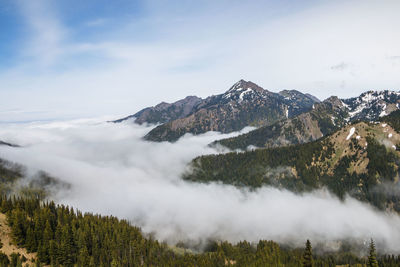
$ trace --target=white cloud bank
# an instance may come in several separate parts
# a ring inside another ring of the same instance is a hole
[[[154,233],[156,238],[173,242],[180,240],[203,241],[214,238],[235,242],[241,240],[257,241],[263,238],[301,246],[308,237],[313,243],[322,242],[327,243],[342,239],[356,240],[361,243],[372,237],[377,241],[379,249],[396,253],[400,253],[400,219],[398,215],[379,212],[367,205],[350,198],[343,203],[325,191],[319,191],[300,196],[287,191],[266,187],[254,192],[241,191],[231,186],[216,184],[205,185],[185,182],[180,179],[180,175],[184,170],[187,163],[195,156],[214,152],[207,144],[218,137],[227,136],[216,133],[208,133],[198,137],[186,136],[176,143],[150,143],[140,139],[150,128],[129,124],[111,124],[90,120],[41,124],[4,125],[0,130],[0,139],[26,146],[16,149],[0,146],[0,157],[24,164],[34,169],[42,169],[73,185],[70,192],[61,192],[55,197],[59,201],[86,211],[109,214],[128,219],[134,224],[142,227],[144,232]]]

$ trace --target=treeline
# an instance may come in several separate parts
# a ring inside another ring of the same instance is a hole
[[[235,245],[225,242],[211,242],[203,253],[176,253],[166,245],[143,235],[139,228],[132,226],[126,221],[113,217],[85,214],[63,205],[57,205],[53,202],[43,203],[37,199],[3,197],[1,199],[1,212],[6,213],[8,222],[12,230],[12,236],[15,244],[37,254],[37,259],[35,263],[28,262],[22,263],[22,257],[14,256],[14,260],[0,253],[0,266],[41,266],[45,265],[58,266],[216,266],[283,266],[294,267],[305,266],[305,258],[310,259],[309,254],[302,249],[295,249],[285,248],[272,241],[259,241],[256,245],[243,241]],[[348,252],[343,251],[334,254],[314,255],[311,266],[334,266],[342,264],[349,264],[349,266],[365,266],[369,258],[360,258]],[[400,260],[398,256],[383,256],[378,259],[381,266],[400,266]]]

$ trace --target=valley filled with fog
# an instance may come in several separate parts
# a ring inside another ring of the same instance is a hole
[[[236,135],[240,133],[226,134],[211,132],[197,136],[186,135],[175,143],[157,143],[145,141],[141,138],[154,126],[140,126],[129,121],[120,124],[108,123],[106,118],[67,121],[3,124],[0,131],[3,140],[22,146],[18,148],[4,146],[0,146],[0,158],[26,165],[29,172],[44,170],[54,177],[71,184],[71,188],[54,191],[51,197],[59,203],[67,204],[84,211],[116,216],[127,219],[134,225],[140,226],[144,233],[151,234],[157,239],[172,244],[182,241],[200,247],[210,240],[226,240],[232,242],[243,240],[255,242],[261,239],[273,240],[283,244],[302,246],[307,238],[312,239],[315,244],[324,243],[327,249],[338,249],[336,241],[341,240],[353,241],[361,247],[373,238],[383,252],[400,253],[400,219],[398,215],[378,211],[366,204],[350,198],[341,201],[325,190],[321,190],[299,195],[291,192],[270,187],[263,187],[254,191],[216,183],[205,184],[186,182],[181,179],[182,172],[189,171],[187,165],[195,156],[221,152],[221,148],[217,150],[206,145],[217,139]]]

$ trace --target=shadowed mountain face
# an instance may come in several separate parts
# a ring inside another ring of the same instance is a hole
[[[248,148],[259,147],[276,147],[293,144],[298,144],[305,143],[316,140],[336,130],[345,125],[347,113],[346,109],[337,97],[331,97],[323,102],[315,104],[312,110],[301,114],[295,117],[286,119],[275,123],[271,125],[262,127],[236,137],[216,141],[211,145],[222,145],[231,149],[240,149],[244,150]]]
[[[154,107],[149,107],[142,110],[133,115],[114,121],[116,123],[125,121],[131,119],[136,123],[141,124],[146,123],[153,124],[164,123],[181,118],[185,117],[192,113],[195,109],[203,100],[195,96],[187,96],[187,97],[171,104],[163,102],[159,104]]]
[[[375,121],[384,116],[398,109],[400,101],[400,93],[397,92],[385,91],[378,92],[370,91],[360,95],[359,97],[341,100],[336,97],[331,97],[320,103],[315,104],[313,109],[298,116],[284,120],[268,126],[261,127],[248,133],[235,137],[214,142],[213,145],[219,144],[227,147],[231,149],[246,149],[249,147],[276,147],[285,145],[305,143],[316,140],[341,128],[349,122],[360,120]]]
[[[116,121],[119,122],[131,118],[135,118],[135,122],[140,124],[145,122],[150,123],[164,123],[148,133],[145,138],[151,141],[175,141],[186,133],[199,134],[209,131],[216,131],[227,133],[239,130],[247,126],[260,126],[269,125],[280,120],[293,117],[311,109],[314,103],[320,102],[315,97],[293,90],[286,90],[279,93],[270,92],[251,82],[240,80],[227,91],[222,94],[202,99],[195,97],[188,97],[172,104],[162,103],[154,107],[145,109],[129,117]]]

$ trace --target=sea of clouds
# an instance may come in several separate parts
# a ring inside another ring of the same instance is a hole
[[[203,184],[186,182],[181,179],[181,174],[187,169],[187,165],[194,157],[205,154],[216,153],[216,149],[206,146],[216,139],[240,134],[234,133],[229,135],[212,132],[198,136],[186,135],[175,143],[156,143],[144,141],[142,137],[150,130],[152,126],[139,126],[130,121],[118,124],[107,123],[105,118],[55,122],[42,122],[18,124],[1,124],[0,140],[20,145],[20,149],[0,145],[0,158],[23,164],[31,171],[43,170],[56,177],[72,185],[70,189],[58,191],[52,196],[57,202],[67,204],[84,211],[116,216],[127,219],[133,224],[141,227],[144,232],[153,234],[155,238],[173,244],[179,241],[184,241],[194,244],[203,244],[211,239],[226,240],[233,242],[244,240],[256,242],[262,238],[301,247],[308,238],[314,243],[330,244],[330,248],[335,248],[337,240],[350,240],[366,246],[370,238],[374,238],[380,250],[390,253],[400,253],[400,217],[396,214],[378,211],[368,205],[351,198],[341,201],[324,189],[300,195],[291,192],[270,187],[264,187],[256,191],[251,191],[217,183]]]

